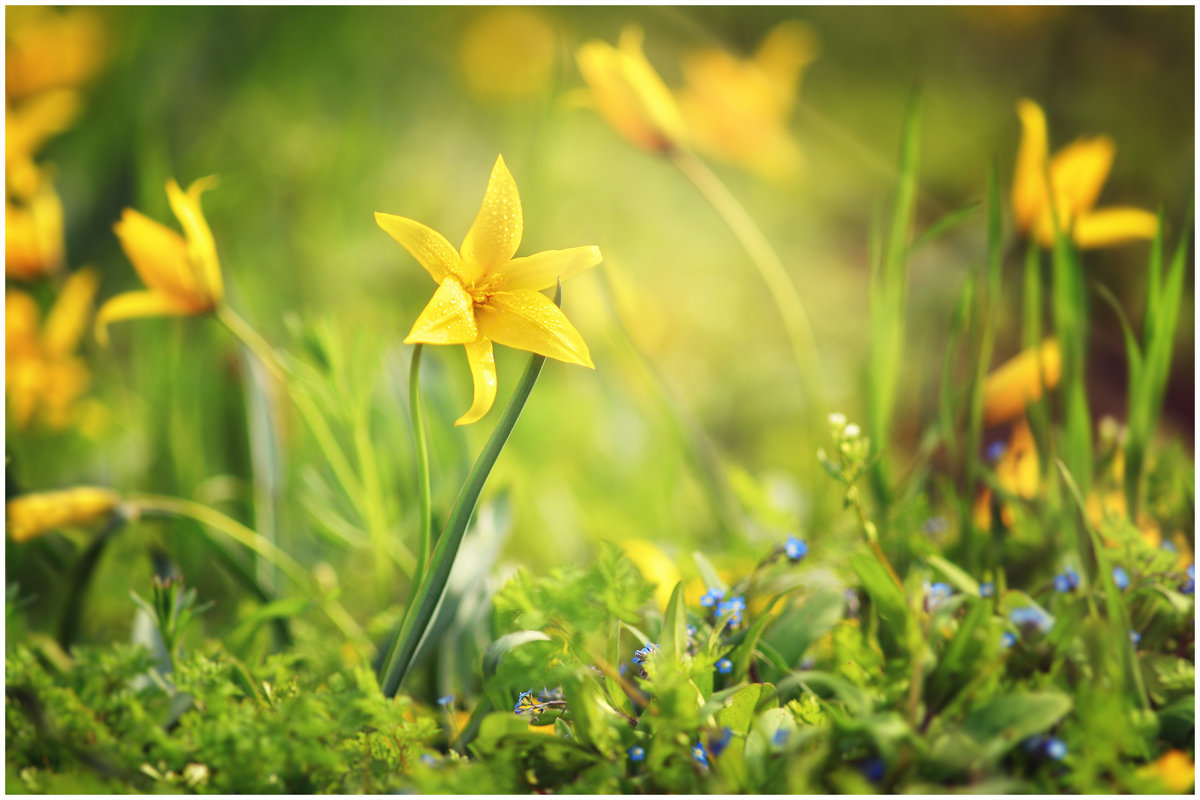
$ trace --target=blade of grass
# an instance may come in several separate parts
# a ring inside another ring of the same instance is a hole
[[[872,275],[870,352],[868,360],[867,391],[868,431],[871,437],[873,464],[869,475],[873,493],[883,512],[878,516],[885,525],[891,498],[886,461],[882,454],[888,449],[904,344],[904,317],[907,283],[907,258],[914,218],[917,183],[920,93],[913,92],[906,114],[901,141],[899,171],[889,227],[878,272]]]
[[[406,678],[416,651],[441,599],[460,544],[485,483],[520,415],[545,362],[545,356],[533,354],[508,406],[468,475],[452,509],[444,529],[437,541],[421,583],[417,585],[399,629],[393,639],[384,662],[381,684],[384,696],[393,697]],[[561,282],[556,292],[555,303],[559,304],[561,297]]]
[[[432,543],[431,495],[429,469],[429,458],[420,400],[420,366],[423,346],[420,342],[414,346],[410,368],[409,387],[409,398],[418,483],[419,519],[417,562],[412,575],[412,581],[415,586],[420,584],[426,568]]]

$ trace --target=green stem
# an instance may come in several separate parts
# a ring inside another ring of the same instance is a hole
[[[423,347],[420,342],[414,346],[410,368],[409,396],[418,482],[418,494],[420,519],[419,526],[418,555],[412,578],[413,585],[420,585],[427,565],[432,542],[431,496],[428,450],[420,401],[420,365]]]
[[[531,359],[504,413],[467,477],[452,509],[442,534],[438,539],[430,560],[429,567],[416,587],[399,629],[393,639],[384,662],[381,684],[384,695],[391,698],[398,691],[410,669],[443,594],[461,542],[486,480],[515,425],[544,364],[545,356],[534,354]],[[561,297],[561,283],[554,299],[557,304]]]
[[[216,309],[216,318],[242,342],[275,377],[283,381],[285,377],[282,367],[271,345],[244,320],[226,304],[219,304]]]
[[[58,642],[63,651],[68,651],[75,639],[82,616],[83,600],[102,553],[111,538],[125,522],[126,518],[118,511],[94,538],[74,566],[63,613],[60,622]]]
[[[819,356],[807,314],[798,292],[780,259],[762,232],[744,208],[715,174],[694,154],[684,149],[672,152],[671,161],[695,186],[722,219],[746,251],[767,287],[782,318],[800,373],[806,395],[806,401],[815,420],[823,418],[823,401],[819,376]]]
[[[316,595],[316,589],[310,576],[301,565],[273,543],[235,520],[207,506],[183,499],[156,495],[135,495],[127,498],[127,506],[135,513],[189,518],[220,532],[267,560],[299,586]],[[321,598],[320,604],[330,618],[346,637],[362,643],[369,642],[365,634],[344,608],[335,599]]]

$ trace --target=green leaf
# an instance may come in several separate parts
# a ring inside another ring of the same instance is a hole
[[[668,602],[664,617],[661,644],[663,657],[673,662],[681,660],[687,649],[686,618],[686,608],[683,593],[683,585],[681,581],[675,587]]]
[[[928,564],[936,569],[954,586],[962,592],[975,597],[979,597],[979,585],[977,581],[956,565],[937,555],[929,555],[926,559]]]
[[[695,551],[692,555],[702,579],[707,589],[718,588],[724,593],[728,593],[728,586],[722,581],[714,567],[702,553]]]
[[[1053,691],[1033,692],[1020,691],[993,698],[968,715],[961,729],[982,746],[988,757],[995,758],[1029,737],[1047,730],[1069,712],[1072,706],[1070,695]]]
[[[528,643],[538,641],[551,641],[550,637],[540,631],[530,630],[524,630],[505,634],[489,645],[484,654],[482,662],[483,675],[485,679],[494,676],[502,660],[516,648]]]
[[[903,641],[908,614],[907,604],[904,596],[887,571],[870,553],[858,552],[851,559],[851,568],[859,579],[864,590],[874,603],[879,614],[897,641]]]
[[[841,593],[837,591],[822,591],[814,595],[805,602],[786,611],[771,627],[760,647],[768,641],[789,669],[798,664],[811,645],[833,628],[842,617],[844,601]]]
[[[725,705],[716,715],[718,725],[730,728],[735,734],[744,735],[749,732],[758,704],[766,698],[773,698],[774,687],[768,684],[756,684],[746,685],[732,696]]]

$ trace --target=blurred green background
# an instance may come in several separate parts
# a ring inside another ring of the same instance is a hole
[[[633,148],[571,98],[582,85],[572,52],[593,37],[612,43],[628,21],[644,27],[647,57],[671,87],[681,83],[680,59],[693,48],[717,46],[747,56],[776,22],[799,18],[813,27],[820,53],[803,77],[792,129],[806,160],[797,182],[782,187],[731,166],[712,164],[779,251],[813,318],[828,405],[860,420],[867,328],[867,230],[889,197],[904,110],[914,89],[920,88],[922,128],[918,230],[982,197],[989,164],[996,161],[1006,194],[1019,135],[1015,101],[1027,96],[1047,109],[1053,151],[1082,135],[1111,134],[1118,154],[1099,204],[1163,208],[1173,243],[1194,192],[1194,10],[1190,8],[541,8],[525,10],[525,36],[512,40],[489,8],[102,8],[110,47],[108,65],[86,92],[86,111],[40,157],[56,166],[67,222],[68,264],[95,264],[102,272],[101,300],[139,285],[110,228],[126,205],[173,225],[162,185],[216,173],[221,184],[204,198],[232,305],[278,347],[301,354],[306,331],[323,319],[347,350],[347,397],[371,399],[371,423],[396,538],[410,537],[415,513],[406,394],[409,349],[400,342],[435,288],[426,274],[371,218],[378,210],[421,220],[458,245],[475,215],[493,162],[502,153],[522,193],[526,231],[520,254],[595,243],[606,263],[564,286],[564,307],[591,347],[595,372],[549,361],[485,496],[510,498],[512,530],[488,572],[495,579],[517,563],[538,571],[588,558],[598,540],[651,539],[682,564],[693,548],[727,559],[753,558],[791,529],[834,544],[832,520],[809,515],[838,490],[815,471],[814,451],[827,434],[806,427],[799,381],[778,314],[742,249],[692,187],[663,160]],[[112,327],[112,348],[84,345],[96,396],[109,411],[106,429],[93,441],[74,434],[7,431],[12,474],[30,490],[82,483],[226,500],[229,513],[252,520],[244,365],[230,336],[208,320],[135,320]],[[921,251],[911,262],[908,339],[899,404],[899,441],[913,448],[933,409],[946,332],[963,277],[984,260],[984,229],[979,219]],[[330,561],[346,588],[345,602],[364,619],[404,593],[360,578],[377,568],[368,549],[340,546],[306,508],[325,504],[332,479],[299,414],[284,400],[278,403],[286,451],[278,540],[303,563]],[[500,412],[465,430],[450,425],[469,404],[471,380],[461,348],[428,348],[424,373],[433,451],[435,510],[442,515]],[[151,571],[144,544],[162,536],[204,598],[230,590],[201,543],[148,522],[106,555],[100,596],[114,598],[85,636],[125,635],[126,588],[144,586]],[[712,443],[752,521],[735,537],[720,525],[656,382],[631,349],[609,299],[614,296],[632,337]],[[1111,310],[1095,302],[1092,377],[1096,414],[1123,415],[1123,350]],[[1148,245],[1136,244],[1086,255],[1089,276],[1114,290],[1137,327]],[[1183,310],[1166,422],[1192,445],[1194,314]],[[1005,289],[1013,301],[1001,325],[997,362],[1018,350],[1020,241],[1009,240]],[[497,348],[501,408],[526,361],[525,354]],[[25,583],[53,585],[53,557],[31,554]],[[527,75],[518,95],[495,90],[511,75]]]

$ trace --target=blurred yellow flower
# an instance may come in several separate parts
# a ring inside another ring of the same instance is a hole
[[[1167,752],[1154,762],[1141,769],[1144,776],[1159,779],[1170,793],[1187,793],[1195,785],[1195,765],[1191,757],[1186,753],[1176,748]]]
[[[647,539],[622,539],[617,542],[626,557],[631,561],[646,580],[655,584],[654,596],[657,606],[661,609],[665,609],[669,601],[675,586],[679,583],[682,577],[673,560],[660,548]],[[696,599],[705,590],[700,588]]]
[[[33,157],[50,137],[67,129],[78,113],[79,97],[76,91],[63,89],[41,93],[15,106],[6,103],[5,167],[8,192],[20,198],[27,198],[34,194],[43,181],[43,175],[33,162]]]
[[[634,145],[655,153],[666,153],[681,147],[685,140],[685,124],[674,97],[646,58],[642,49],[643,33],[637,26],[627,26],[622,32],[617,49],[600,40],[589,41],[577,50],[576,59],[581,73],[590,90],[590,99],[595,108],[619,134]]]
[[[195,181],[184,193],[173,178],[165,185],[169,203],[183,230],[184,236],[130,208],[126,208],[121,220],[113,227],[123,248],[148,290],[125,293],[109,299],[98,312],[95,325],[97,338],[103,343],[107,342],[106,326],[113,321],[146,316],[202,314],[214,310],[223,298],[223,285],[214,240],[201,210],[200,194],[215,184],[215,178],[211,176]]]
[[[98,14],[91,9],[78,9],[64,12],[58,9],[32,6],[17,7],[9,6],[6,10],[6,93],[9,98],[17,98],[50,88],[77,86],[92,77],[102,64],[105,56],[105,31]]]
[[[984,423],[989,426],[1011,420],[1021,415],[1027,406],[1041,398],[1044,386],[1049,389],[1056,387],[1061,376],[1061,355],[1056,338],[1051,338],[1044,341],[1039,347],[1026,350],[995,369],[987,377],[984,387]]]
[[[598,264],[602,258],[598,247],[586,246],[550,251],[513,259],[523,236],[523,215],[517,187],[502,158],[498,157],[490,177],[481,208],[458,251],[440,234],[415,220],[379,212],[374,213],[378,225],[409,251],[439,286],[414,324],[404,343],[464,344],[474,380],[473,406],[454,424],[471,424],[486,414],[494,402],[497,386],[493,342],[592,368],[588,347],[580,334],[542,290]]]
[[[1022,126],[1022,136],[1018,151],[1012,190],[1012,204],[1017,228],[1034,236],[1043,246],[1050,247],[1054,242],[1055,216],[1062,230],[1069,231],[1078,246],[1084,248],[1112,246],[1140,239],[1152,239],[1157,231],[1157,217],[1146,210],[1124,206],[1093,209],[1110,170],[1116,147],[1110,137],[1081,138],[1049,158],[1047,126],[1043,109],[1031,100],[1021,99],[1017,108]],[[1048,192],[1046,182],[1047,172],[1051,183]]]
[[[16,426],[24,428],[36,419],[53,428],[63,428],[72,423],[75,400],[86,389],[90,376],[86,366],[74,353],[85,330],[98,280],[95,270],[86,268],[77,271],[67,278],[43,326],[38,305],[31,296],[18,290],[7,290],[5,307],[6,390],[9,411]]]
[[[5,243],[6,247],[5,269],[7,277],[30,280],[55,273],[61,268],[64,259],[63,214],[61,202],[48,176],[42,176],[36,189],[24,202],[14,202],[12,191],[6,199]]]
[[[548,86],[555,66],[557,45],[555,30],[548,18],[539,10],[528,8],[499,7],[481,11],[468,24],[459,42],[459,63],[469,88],[476,97],[487,102],[517,100],[545,91]]]
[[[679,94],[679,104],[687,123],[690,141],[697,150],[776,180],[786,180],[795,176],[801,164],[801,153],[787,129],[803,69],[816,58],[816,39],[809,26],[794,20],[781,23],[768,32],[752,59],[738,59],[719,49],[706,49],[693,52],[685,59],[683,67],[687,85]]]
[[[84,525],[108,516],[117,506],[120,498],[113,492],[105,489],[90,487],[77,487],[65,490],[24,494],[6,502],[6,525],[9,537],[15,542],[24,542],[65,526]]]
[[[1008,493],[1026,499],[1034,498],[1039,488],[1039,460],[1035,441],[1027,421],[1022,417],[1014,426],[1005,450],[996,463],[995,470],[997,483]],[[973,511],[976,526],[985,530],[990,528],[992,491],[986,488],[979,493]],[[1012,526],[1014,519],[1013,512],[1006,504],[1001,509],[1001,520],[1005,526]]]

